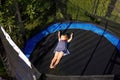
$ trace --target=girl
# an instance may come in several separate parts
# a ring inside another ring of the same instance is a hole
[[[62,34],[60,37],[60,30],[58,33],[58,41],[59,41],[57,45],[57,46],[54,51],[55,53],[55,54],[51,62],[50,67],[52,69],[56,67],[56,66],[60,61],[63,56],[70,54],[70,53],[67,48],[69,46],[67,44],[71,41],[73,37],[73,33],[72,32],[69,39],[67,34]]]

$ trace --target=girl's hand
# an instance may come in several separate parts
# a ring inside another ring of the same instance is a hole
[[[71,33],[71,38],[73,35],[73,33]]]
[[[60,42],[60,31],[58,31],[58,39]]]
[[[60,35],[60,31],[58,31],[58,35]]]
[[[71,33],[70,38],[69,37],[68,42],[70,42],[73,38],[73,33]]]

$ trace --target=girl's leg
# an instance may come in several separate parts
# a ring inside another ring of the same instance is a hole
[[[51,69],[54,68],[54,65],[57,60],[57,58],[59,54],[59,52],[55,52],[55,54],[51,62],[50,67]]]
[[[63,52],[59,52],[57,58],[57,59],[54,64],[54,68],[57,64],[58,66],[58,64],[63,56],[64,56],[64,53]]]

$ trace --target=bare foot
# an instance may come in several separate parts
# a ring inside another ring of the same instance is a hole
[[[50,69],[54,69],[55,67],[54,66],[50,66]]]

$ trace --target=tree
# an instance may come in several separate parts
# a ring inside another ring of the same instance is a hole
[[[14,0],[15,4],[16,12],[19,24],[19,26],[21,30],[23,43],[23,45],[26,41],[25,31],[23,22],[22,21],[21,14],[19,8],[18,2],[15,0]]]

